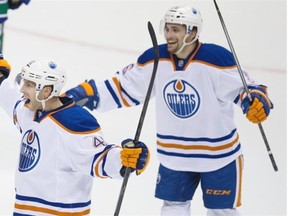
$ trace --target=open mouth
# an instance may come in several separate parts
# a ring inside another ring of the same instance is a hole
[[[168,42],[168,45],[173,45],[177,43],[176,41],[174,42]]]
[[[30,103],[30,99],[27,98],[25,102],[26,105]]]

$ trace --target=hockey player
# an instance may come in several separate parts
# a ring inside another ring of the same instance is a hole
[[[160,163],[155,196],[164,201],[161,210],[161,216],[173,215],[190,216],[190,203],[200,182],[203,195],[204,204],[207,209],[207,216],[239,216],[238,208],[241,204],[241,181],[243,164],[241,144],[236,126],[233,119],[233,104],[239,105],[248,119],[254,123],[259,123],[265,120],[273,106],[267,95],[266,87],[255,82],[245,73],[252,99],[252,104],[245,93],[233,56],[228,50],[218,45],[199,42],[199,37],[202,27],[202,19],[199,10],[192,7],[176,7],[169,8],[161,23],[161,28],[168,43],[159,45],[159,64],[152,94],[155,98],[156,108],[157,134],[157,150]],[[96,82],[91,80],[67,91],[67,95],[92,110],[105,111],[116,108],[133,106],[143,103],[150,79],[153,66],[153,48],[147,50],[138,58],[137,62],[126,67],[107,80]]]
[[[16,197],[14,215],[89,215],[90,211],[93,177],[106,178],[122,178],[120,171],[125,171],[125,167],[131,167],[138,175],[143,172],[149,160],[149,151],[145,144],[141,142],[136,143],[134,147],[126,147],[126,143],[130,146],[131,138],[122,142],[123,148],[114,144],[106,143],[97,120],[85,109],[75,104],[72,99],[58,96],[66,81],[66,74],[58,65],[51,61],[44,61],[40,60],[32,61],[25,66],[17,77],[17,83],[21,83],[20,90],[6,80],[10,72],[10,65],[0,56],[0,105],[14,121],[22,135],[20,146],[19,166],[16,175]]]
[[[30,0],[0,0],[0,52],[2,53],[3,48],[4,32],[4,24],[7,20],[8,18],[8,13],[9,9],[15,10],[15,9],[19,8],[22,4],[23,3],[27,5],[28,3],[29,5]]]

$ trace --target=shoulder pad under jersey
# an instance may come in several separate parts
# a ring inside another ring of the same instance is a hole
[[[100,130],[100,126],[97,121],[96,118],[85,109],[77,105],[73,105],[75,106],[68,107],[53,114],[52,115],[52,116],[64,129],[69,131],[72,133],[92,133],[96,131]]]
[[[197,60],[201,61],[221,67],[229,67],[236,66],[236,64],[233,56],[231,52],[225,48],[221,46],[213,44],[202,44],[200,48],[196,54],[193,60]]]
[[[154,49],[152,46],[151,48],[147,50],[139,57],[137,62],[142,65],[154,60]],[[162,44],[158,46],[159,52],[159,59],[164,58],[170,58],[170,55],[168,51],[167,50],[167,44]]]

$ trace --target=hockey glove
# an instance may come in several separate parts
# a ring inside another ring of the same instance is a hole
[[[257,123],[263,122],[266,119],[269,114],[271,109],[273,108],[273,104],[272,103],[268,97],[266,90],[264,86],[258,86],[250,89],[250,92],[252,100],[251,103],[247,95],[246,96],[244,95],[241,105],[242,110],[250,122]]]
[[[121,152],[121,162],[123,166],[119,173],[123,176],[124,176],[126,169],[126,167],[130,167],[132,172],[136,170],[136,174],[139,175],[145,170],[149,162],[150,156],[149,150],[146,145],[142,142],[139,141],[138,143],[134,144],[133,140],[131,139],[127,139],[121,142],[121,144],[123,148]]]
[[[65,92],[65,94],[61,96],[65,96],[72,98],[76,103],[77,104],[81,106],[85,106],[92,111],[92,110],[96,109],[98,105],[99,99],[97,88],[95,84],[95,82],[93,79],[88,82],[86,81],[71,89]]]
[[[2,73],[6,80],[6,77],[7,79],[9,75],[11,70],[11,67],[7,61],[3,59],[2,54],[0,57],[0,73]]]

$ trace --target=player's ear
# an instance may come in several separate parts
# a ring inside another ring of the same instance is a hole
[[[196,28],[198,27],[193,27],[193,29],[191,33],[193,39],[196,37],[198,29]]]
[[[196,27],[193,27],[193,29],[186,40],[187,44],[188,43],[193,40],[194,40],[194,39],[197,35],[197,31],[198,31]]]
[[[51,94],[53,90],[53,86],[45,86],[43,89],[43,95],[46,100]]]

